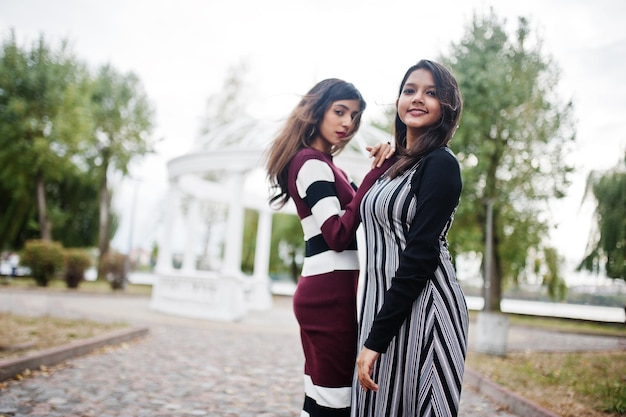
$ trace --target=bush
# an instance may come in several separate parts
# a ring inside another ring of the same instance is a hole
[[[22,259],[22,263],[31,269],[31,274],[35,280],[38,286],[47,286],[50,279],[54,278],[57,272],[61,270],[63,266],[63,247],[60,243],[56,242],[40,240],[30,240],[25,243]]]
[[[125,255],[115,251],[110,251],[100,258],[100,271],[107,279],[111,285],[112,289],[123,289],[125,286],[125,267],[126,259]]]
[[[64,277],[68,288],[78,288],[80,282],[84,280],[84,275],[85,271],[91,264],[91,258],[89,254],[86,250],[78,248],[73,248],[64,250],[64,256],[65,270]]]

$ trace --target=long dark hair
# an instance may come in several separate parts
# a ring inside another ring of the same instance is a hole
[[[331,154],[335,155],[341,151],[357,131],[360,125],[361,116],[366,107],[366,102],[354,85],[342,80],[333,78],[321,81],[314,86],[300,101],[291,113],[282,129],[269,148],[266,167],[271,189],[270,205],[280,208],[286,204],[290,197],[288,193],[288,176],[289,164],[298,151],[304,148],[310,148],[312,142],[318,134],[319,127],[328,108],[335,102],[341,100],[358,100],[360,104],[360,111],[355,118],[349,135],[340,147],[333,147]]]
[[[427,60],[422,60],[408,69],[400,85],[398,97],[402,94],[404,86],[411,73],[419,69],[428,70],[432,75],[435,83],[436,93],[441,105],[441,117],[439,123],[431,127],[416,141],[407,150],[407,127],[396,112],[394,131],[397,152],[399,159],[390,170],[389,174],[392,178],[400,174],[420,160],[424,155],[437,148],[447,146],[458,126],[463,104],[457,81],[450,71],[440,64]]]

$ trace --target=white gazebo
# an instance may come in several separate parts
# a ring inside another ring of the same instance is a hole
[[[224,124],[198,140],[190,152],[169,161],[167,165],[169,186],[164,232],[159,242],[159,251],[155,272],[156,278],[152,293],[151,308],[166,313],[190,317],[229,321],[235,321],[244,317],[248,311],[270,309],[272,302],[268,270],[273,210],[268,206],[268,191],[263,159],[265,150],[283,123],[250,119]],[[389,140],[389,133],[364,124],[348,147],[334,159],[358,184],[369,169],[371,162],[364,147]],[[253,275],[244,274],[241,270],[245,209],[255,210],[258,215]],[[211,242],[221,249],[211,254],[206,254]],[[175,257],[175,242],[180,248],[181,256]],[[289,205],[284,210],[294,212],[293,207]]]

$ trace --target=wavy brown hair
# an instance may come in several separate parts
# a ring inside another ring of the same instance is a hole
[[[288,172],[291,161],[298,151],[304,148],[310,148],[312,142],[318,134],[320,125],[328,108],[335,102],[341,100],[358,100],[360,104],[360,111],[355,118],[349,135],[340,147],[333,147],[331,154],[334,155],[338,154],[354,135],[360,126],[361,116],[366,107],[366,102],[354,85],[342,80],[333,78],[321,81],[314,86],[300,101],[291,113],[282,129],[272,143],[268,151],[266,168],[270,186],[270,205],[279,208],[285,205],[290,197],[288,193]]]
[[[400,85],[398,97],[402,94],[404,86],[411,73],[419,69],[427,70],[432,74],[435,84],[436,94],[441,106],[441,117],[438,124],[430,127],[411,147],[407,149],[407,127],[396,112],[394,131],[396,149],[398,160],[389,171],[389,176],[392,178],[402,173],[421,159],[424,155],[437,148],[447,146],[458,126],[463,106],[462,99],[457,81],[451,72],[440,64],[427,60],[422,60],[408,69]]]

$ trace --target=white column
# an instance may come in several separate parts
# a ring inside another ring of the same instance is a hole
[[[167,273],[173,270],[171,246],[173,226],[178,211],[180,194],[179,193],[176,181],[170,180],[167,201],[167,206],[165,220],[165,229],[162,234],[159,244],[157,262],[155,266],[155,272],[160,273]]]
[[[272,216],[271,212],[263,210],[259,212],[255,253],[254,270],[254,281],[249,300],[251,309],[261,310],[268,309],[272,306],[272,298],[270,288],[269,266],[271,242]]]
[[[229,203],[227,225],[224,261],[223,259],[222,270],[223,275],[239,276],[242,274],[241,269],[242,243],[243,237],[244,215],[244,209],[242,201],[242,194],[244,186],[244,177],[243,172],[239,171],[230,173],[230,177],[228,183],[228,190],[231,194]]]
[[[181,270],[186,271],[196,271],[196,245],[200,219],[200,205],[198,200],[192,196],[190,197],[186,216],[186,236],[183,261]]]

